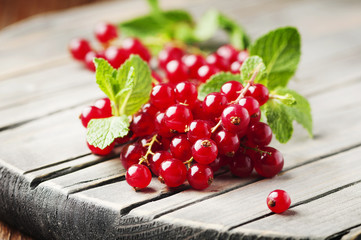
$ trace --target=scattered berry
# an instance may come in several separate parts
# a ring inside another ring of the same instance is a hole
[[[281,213],[285,211],[289,208],[291,204],[291,200],[289,195],[286,191],[277,189],[277,190],[272,191],[268,196],[266,201],[267,203],[268,208],[273,212],[276,213]]]

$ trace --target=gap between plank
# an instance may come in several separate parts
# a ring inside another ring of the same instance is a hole
[[[329,240],[336,240],[340,239],[345,235],[349,233],[352,229],[357,228],[361,226],[361,224],[356,224],[358,225],[355,225],[351,227],[337,233],[331,235],[324,239]],[[352,238],[355,239],[359,239],[360,237],[360,235],[355,236],[353,236],[358,238]]]

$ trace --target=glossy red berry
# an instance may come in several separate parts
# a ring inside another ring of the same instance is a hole
[[[181,103],[190,106],[191,108],[197,99],[198,95],[197,86],[190,82],[181,82],[176,85],[174,91],[175,93],[175,97],[178,103]]]
[[[151,134],[154,130],[154,117],[149,114],[144,112],[139,112],[141,113],[138,113],[133,116],[133,120],[130,126],[130,130],[137,136],[146,136]]]
[[[261,110],[258,111],[258,112],[250,116],[250,124],[253,124],[260,121],[261,117]]]
[[[258,102],[255,98],[248,96],[247,96],[239,100],[239,105],[242,106],[247,109],[248,112],[250,116],[259,112],[260,110],[260,106]]]
[[[241,63],[242,64],[249,56],[249,52],[247,50],[243,50],[239,52],[237,56],[237,61]]]
[[[106,43],[118,37],[117,27],[109,23],[101,22],[102,23],[98,23],[95,28],[95,35],[98,41],[102,43]]]
[[[94,119],[101,118],[102,114],[99,108],[98,108],[94,106],[88,106],[83,109],[81,114],[80,117],[79,117],[84,127],[87,127],[91,119]]]
[[[104,118],[112,116],[112,111],[111,102],[109,98],[101,98],[103,99],[98,99],[94,104],[94,106],[98,108],[102,114],[103,119]]]
[[[207,56],[206,59],[206,63],[209,65],[219,69],[222,71],[227,71],[229,68],[229,64],[226,59],[222,58],[222,57],[215,53],[212,54]]]
[[[192,143],[188,141],[186,135],[178,135],[173,138],[170,144],[170,150],[174,158],[180,159],[180,160],[184,161],[189,160],[192,156]]]
[[[170,82],[171,83],[176,84],[180,82],[188,80],[187,68],[186,67],[182,62],[181,60],[176,60],[176,59],[168,62],[165,69],[167,77]]]
[[[135,38],[126,38],[123,42],[122,46],[124,50],[128,52],[129,56],[131,54],[136,54],[140,56],[144,61],[149,62],[151,58],[151,55],[149,51],[141,42],[141,41]]]
[[[182,57],[183,57],[184,53],[183,49],[177,47],[171,46],[166,46],[164,49],[159,52],[158,57],[159,64],[160,68],[161,68],[165,69],[168,62],[169,62],[172,60],[177,60],[181,61]]]
[[[113,149],[115,144],[114,142],[112,143],[108,146],[103,149],[96,147],[92,145],[90,145],[87,141],[87,145],[89,149],[90,149],[92,153],[97,155],[104,156],[110,154]]]
[[[266,146],[268,147],[263,147],[259,149],[263,151],[261,154],[256,154],[257,157],[254,162],[254,166],[257,173],[262,176],[267,178],[271,178],[278,174],[282,169],[284,164],[284,159],[282,155],[277,149],[270,147]]]
[[[111,46],[105,50],[105,58],[109,63],[112,67],[117,69],[128,59],[129,55],[129,54],[126,50],[113,46]]]
[[[268,88],[261,84],[257,83],[249,87],[248,91],[246,92],[246,96],[250,96],[254,98],[258,101],[260,106],[261,106],[267,102],[269,98],[269,92]]]
[[[198,80],[203,83],[207,81],[211,76],[218,72],[216,68],[214,66],[207,64],[203,65],[197,70],[197,80]]]
[[[168,159],[169,159],[173,158],[172,154],[167,151],[157,151],[152,157],[149,161],[150,167],[152,172],[157,176],[159,176],[159,169],[162,162]]]
[[[208,121],[204,120],[195,120],[191,122],[189,126],[189,130],[187,134],[188,140],[192,143],[196,142],[198,139],[205,138],[211,138],[212,133],[211,130],[211,126]]]
[[[136,142],[137,143],[130,144],[124,147],[120,155],[120,159],[125,169],[128,169],[131,165],[136,164],[139,162],[141,157],[145,154],[145,150],[143,146],[140,143]]]
[[[159,180],[164,183],[169,187],[177,187],[181,185],[185,182],[187,175],[187,169],[186,167],[181,160],[173,158],[165,160],[161,164],[159,170]]]
[[[215,160],[218,154],[218,149],[216,143],[212,140],[207,138],[203,138],[198,140],[193,144],[192,149],[192,153],[194,160],[201,164],[205,165],[209,164]]]
[[[237,151],[235,155],[232,157],[232,161],[229,164],[231,173],[234,175],[242,178],[243,177],[248,177],[252,173],[253,167],[253,163],[250,157],[240,151]]]
[[[211,118],[215,118],[220,117],[221,113],[222,113],[224,108],[227,107],[228,103],[226,96],[218,92],[214,92],[207,95],[204,100],[203,103],[202,107],[204,112]]]
[[[203,102],[199,100],[196,100],[191,108],[191,109],[194,119],[198,119],[207,120],[208,118],[207,114],[203,111]]]
[[[261,122],[257,122],[249,126],[247,133],[247,136],[250,141],[259,146],[264,146],[269,145],[272,139],[272,131],[270,127],[265,123]]]
[[[160,110],[164,110],[175,103],[175,95],[172,87],[168,84],[159,84],[155,86],[154,86],[151,93],[150,97],[150,101],[154,106]]]
[[[187,68],[188,70],[188,74],[189,78],[194,79],[196,79],[198,70],[202,65],[206,64],[206,62],[203,56],[199,55],[191,54],[192,55],[187,55],[182,58],[182,61]]]
[[[237,104],[232,104],[225,108],[222,113],[221,117],[222,125],[224,129],[230,132],[236,133],[241,132],[245,132],[248,127],[250,120],[250,118],[247,109]]]
[[[268,196],[266,201],[267,203],[268,208],[273,212],[276,213],[281,213],[285,211],[290,207],[291,203],[291,199],[289,195],[286,191],[277,189],[277,190],[272,191]]]
[[[242,64],[240,62],[236,61],[232,63],[231,62],[230,68],[230,72],[233,74],[240,74],[241,70],[241,68]]]
[[[84,62],[86,67],[90,70],[94,72],[96,71],[96,68],[94,62],[94,58],[100,58],[104,57],[102,55],[97,53],[93,51],[89,51],[85,56]]]
[[[68,47],[70,52],[72,55],[74,59],[82,61],[84,60],[87,53],[91,51],[91,48],[89,42],[86,40],[81,38],[77,38],[71,40]]]
[[[243,88],[243,86],[240,82],[236,81],[229,81],[222,85],[220,92],[225,95],[229,103],[237,99],[240,94],[240,92]]]
[[[171,106],[166,110],[164,117],[164,123],[165,123],[167,127],[180,133],[182,133],[188,131],[188,128],[190,124],[193,120],[193,118],[191,110],[186,106],[180,104],[176,104]]]
[[[127,171],[125,177],[128,184],[134,188],[138,190],[146,187],[150,184],[152,177],[150,170],[146,166],[139,164],[135,164],[131,166],[130,166]]]
[[[205,189],[210,186],[213,181],[213,172],[211,168],[209,166],[196,163],[189,168],[187,174],[187,179],[189,183],[194,189],[201,190]]]
[[[161,136],[166,138],[170,138],[170,137],[174,136],[174,134],[169,127],[165,124],[164,119],[164,114],[163,112],[159,112],[155,117],[154,127],[157,132],[157,134]]]
[[[141,112],[150,114],[150,115],[154,117],[158,113],[158,109],[155,106],[148,102],[149,103],[144,104],[141,109]]]
[[[231,45],[227,44],[228,45],[224,45],[218,48],[216,52],[217,54],[218,55],[227,61],[228,65],[229,64],[237,60],[237,57],[239,52]]]
[[[238,135],[235,133],[230,132],[223,130],[219,130],[213,137],[213,139],[217,145],[218,151],[221,155],[222,154],[229,156],[233,156],[235,152],[239,149],[240,143]]]

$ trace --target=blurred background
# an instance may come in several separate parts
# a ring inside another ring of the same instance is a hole
[[[110,0],[0,0],[0,30],[7,26],[18,21],[22,20],[37,14],[41,13],[48,12],[65,9],[77,6],[99,2],[112,1]]]

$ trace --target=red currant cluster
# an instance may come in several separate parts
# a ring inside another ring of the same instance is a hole
[[[87,144],[94,154],[107,155],[112,151],[115,143],[124,143],[132,140],[130,144],[124,146],[120,155],[121,161],[127,171],[126,176],[127,183],[136,189],[146,188],[152,179],[152,173],[169,187],[176,187],[181,185],[187,180],[192,187],[199,190],[207,188],[213,181],[214,173],[221,168],[229,168],[232,174],[239,177],[248,177],[254,169],[261,177],[273,177],[282,170],[284,161],[281,153],[277,150],[268,146],[272,139],[272,130],[266,123],[260,122],[261,114],[260,107],[269,100],[269,91],[264,85],[253,82],[257,74],[256,71],[245,87],[239,81],[230,81],[225,83],[218,92],[209,93],[203,101],[199,100],[197,88],[199,84],[205,82],[214,74],[220,71],[227,71],[239,74],[241,65],[249,55],[247,50],[238,51],[230,45],[221,46],[216,52],[205,57],[199,54],[189,54],[184,48],[168,45],[159,53],[156,70],[152,74],[155,81],[150,96],[150,101],[144,105],[132,118],[128,135],[114,142],[103,150]],[[109,24],[101,24],[96,29],[95,34],[98,40],[106,47],[104,52],[96,52],[92,51],[87,41],[80,39],[70,43],[70,50],[75,59],[84,60],[88,67],[87,55],[104,57],[114,68],[118,68],[131,54],[137,54],[149,63],[151,56],[146,47],[138,39],[127,39],[122,42],[122,48],[110,46],[110,42],[114,40],[118,35],[115,27]],[[92,118],[105,118],[111,116],[111,104],[109,99],[100,99],[92,106],[85,108],[80,116],[84,128]],[[90,67],[94,71],[94,64]]]

